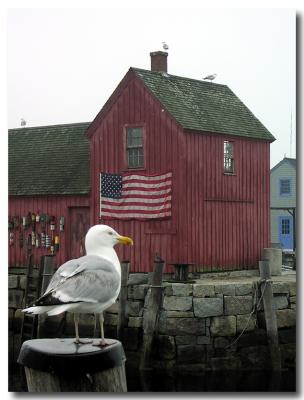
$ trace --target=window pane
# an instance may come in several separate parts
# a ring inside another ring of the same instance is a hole
[[[127,152],[128,152],[128,167],[134,168],[138,167],[142,167],[144,165],[143,150],[142,148],[129,148]]]
[[[282,219],[282,221],[281,230],[282,234],[290,234],[290,223],[289,219]]]
[[[280,180],[280,194],[290,194],[290,180],[288,179],[284,179]]]
[[[234,171],[234,167],[233,148],[233,143],[228,141],[224,141],[224,172],[233,173]]]
[[[143,132],[142,128],[128,128],[127,131],[127,147],[142,146],[143,144]]]
[[[224,142],[224,155],[227,157],[232,158],[233,156],[233,144],[231,142],[225,141]]]
[[[135,168],[142,167],[144,166],[143,143],[143,129],[142,127],[138,127],[132,128],[134,127],[130,128],[127,128],[127,153],[128,167],[131,168]]]

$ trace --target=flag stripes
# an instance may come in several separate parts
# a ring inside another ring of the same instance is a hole
[[[121,174],[123,175],[104,173],[100,173],[100,218],[107,218],[130,219],[157,219],[171,216],[172,188],[172,171],[164,174],[151,176],[136,174]]]

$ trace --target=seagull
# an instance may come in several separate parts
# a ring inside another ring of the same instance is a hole
[[[162,45],[164,46],[162,46],[164,50],[167,50],[165,51],[169,50],[169,46],[165,43],[167,42],[162,42]]]
[[[213,80],[216,78],[217,74],[215,73],[216,74],[208,75],[204,78],[202,79],[204,80],[208,80],[212,81]]]
[[[129,245],[133,245],[133,240],[128,237],[119,235],[115,230],[106,225],[99,224],[92,227],[88,230],[85,240],[86,255],[79,258],[70,260],[60,266],[53,276],[44,294],[30,307],[21,311],[34,314],[41,314],[45,313],[49,316],[57,315],[64,312],[74,313],[75,335],[75,343],[80,344],[89,343],[80,340],[78,328],[79,318],[79,313],[92,313],[99,314],[99,320],[101,332],[101,341],[94,345],[103,347],[108,345],[104,337],[103,321],[104,323],[103,311],[112,305],[116,300],[119,294],[121,285],[121,269],[119,260],[116,252],[113,247],[119,243]]]
[[[26,120],[25,122],[24,118],[21,118],[21,125],[22,127],[26,125]]]

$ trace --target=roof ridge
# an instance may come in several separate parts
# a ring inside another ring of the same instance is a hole
[[[61,127],[70,127],[75,126],[88,125],[92,123],[90,122],[79,122],[77,123],[67,123],[63,124],[45,125],[41,125],[29,127],[23,127],[13,128],[9,128],[8,131],[21,131],[32,129],[50,128]]]
[[[196,82],[208,85],[213,85],[222,86],[228,88],[229,88],[227,85],[214,82],[208,82],[203,80],[187,77],[176,75],[171,74],[167,72],[165,73],[170,77],[187,80]],[[131,67],[129,68],[135,71],[141,71],[164,76],[162,71],[153,71],[135,67]]]
[[[236,136],[249,137],[261,140],[276,140],[270,132],[255,115],[235,93],[227,85],[190,78],[154,71],[131,67],[132,72],[141,79],[144,83],[165,107],[182,127],[188,129],[226,134],[231,134]],[[184,103],[185,107],[180,106]],[[172,90],[168,89],[172,86]]]

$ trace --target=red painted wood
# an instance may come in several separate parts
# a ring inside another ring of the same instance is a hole
[[[80,257],[85,255],[85,238],[86,234],[90,227],[89,207],[81,207],[70,207],[69,210],[68,222],[67,226],[69,241],[67,244],[67,253],[68,259],[72,259]]]
[[[155,253],[159,253],[166,261],[168,272],[172,263],[190,262],[202,267],[208,266],[229,268],[256,265],[261,256],[263,248],[268,246],[269,240],[269,143],[249,139],[204,133],[184,132],[136,76],[132,79],[128,74],[128,83],[120,84],[121,90],[111,102],[111,106],[95,122],[94,131],[91,135],[91,177],[92,181],[91,210],[91,223],[99,222],[99,172],[121,173],[125,171],[124,127],[129,124],[142,124],[145,128],[145,167],[141,171],[148,174],[162,173],[169,170],[173,170],[173,189],[172,218],[168,220],[147,222],[131,221],[112,221],[108,223],[122,234],[134,237],[134,248],[117,247],[119,257],[131,260],[131,271],[151,271]],[[230,140],[234,142],[234,150],[236,174],[232,176],[223,174],[223,140]]]
[[[59,250],[56,254],[55,261],[55,265],[59,266],[69,259],[70,236],[69,227],[70,216],[69,211],[71,207],[78,207],[89,206],[89,196],[50,196],[46,197],[42,196],[32,197],[19,197],[15,196],[9,198],[9,215],[21,217],[29,212],[33,213],[46,214],[56,217],[56,229],[54,232],[59,235],[60,241],[60,246]],[[26,266],[27,252],[25,248],[19,248],[19,237],[21,231],[26,237],[32,232],[32,228],[24,229],[21,227],[13,230],[15,237],[15,241],[14,245],[10,246],[8,250],[9,258],[9,266]],[[40,261],[40,256],[50,254],[50,249],[33,247],[32,250],[34,257],[34,264],[38,265]],[[65,227],[63,232],[60,232],[59,227],[59,217],[63,216],[65,220]],[[40,223],[36,223],[36,231],[40,233],[41,231],[41,227]],[[46,233],[51,235],[51,231],[48,223],[46,226]]]

